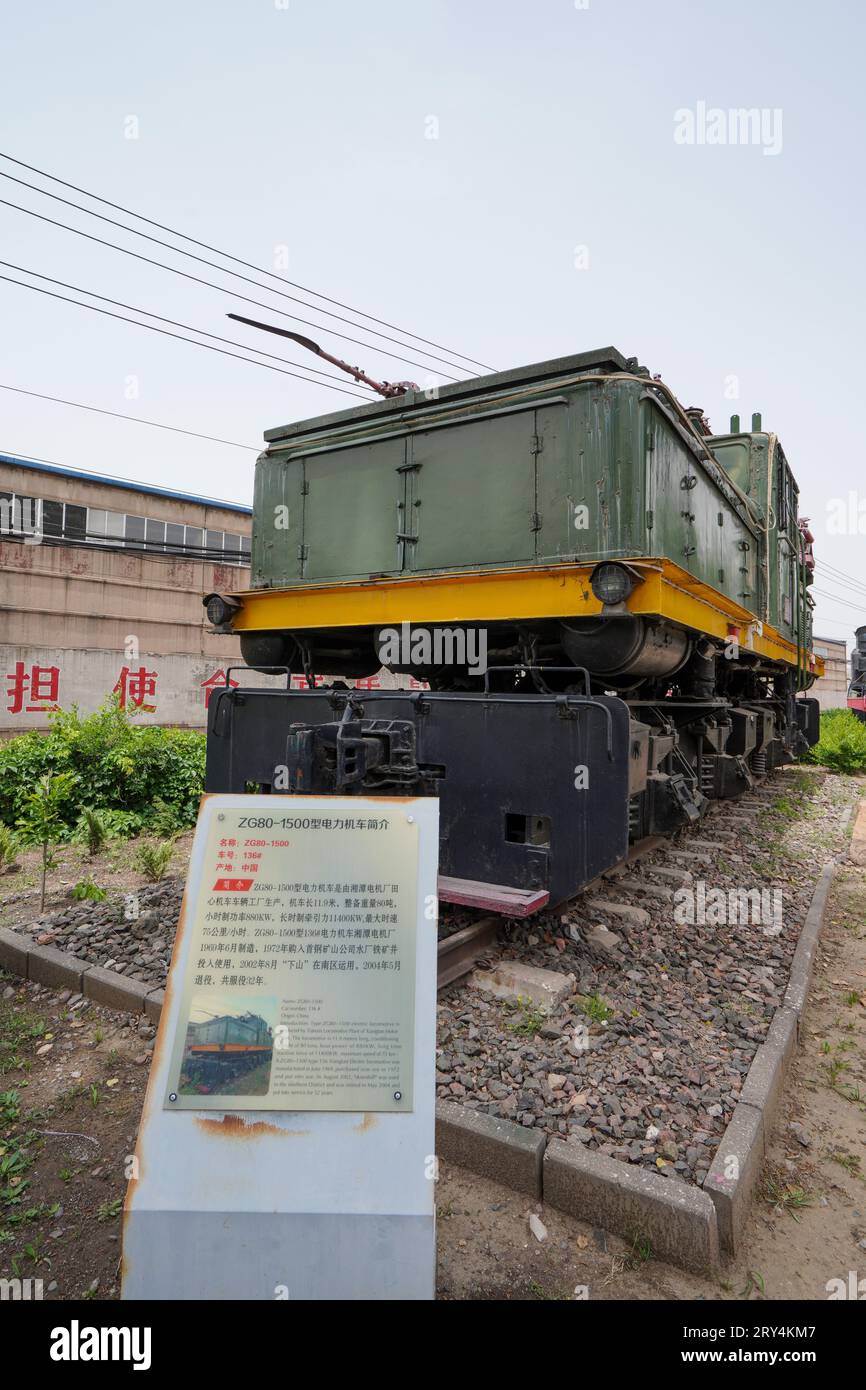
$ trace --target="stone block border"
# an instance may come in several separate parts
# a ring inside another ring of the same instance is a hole
[[[695,1273],[713,1273],[721,1255],[734,1255],[740,1243],[787,1070],[794,1049],[812,977],[815,954],[835,868],[830,861],[818,881],[796,949],[783,1005],[775,1012],[766,1040],[757,1050],[732,1117],[720,1143],[703,1188],[658,1175],[499,1118],[466,1109],[455,1102],[439,1101],[436,1108],[436,1141],[438,1156],[626,1238],[648,1238],[655,1254]],[[0,968],[53,988],[68,988],[109,1007],[158,1020],[165,992],[107,969],[85,963],[50,946],[38,946],[11,930],[0,929]]]
[[[801,1021],[811,983],[815,956],[836,864],[827,863],[817,883],[792,962],[788,986],[781,1006],[776,1011],[765,1042],[757,1049],[732,1117],[713,1159],[703,1190],[714,1203],[718,1222],[720,1249],[724,1255],[735,1255],[741,1243],[754,1189],[759,1177],[762,1161],[781,1098],[786,1075],[801,1028]]]
[[[8,929],[0,929],[0,967],[34,982],[56,989],[67,989],[114,1009],[147,1016],[153,1023],[158,1021],[164,991],[118,973],[83,961],[53,947],[32,943],[29,938]]]
[[[547,1203],[574,1216],[630,1239],[638,1236],[649,1241],[653,1254],[684,1268],[701,1274],[715,1271],[719,1257],[718,1222],[713,1202],[701,1188],[679,1180],[667,1179],[643,1167],[632,1166],[603,1154],[585,1150],[582,1146],[555,1139],[546,1144],[543,1168],[543,1197]]]

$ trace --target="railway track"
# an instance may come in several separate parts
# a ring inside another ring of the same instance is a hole
[[[470,973],[478,961],[498,944],[500,931],[508,918],[501,915],[485,915],[448,936],[440,939],[438,945],[437,989],[441,990]],[[557,910],[564,913],[602,883],[619,877],[623,871],[639,863],[663,847],[671,848],[675,854],[678,845],[687,848],[691,838],[700,838],[716,816],[734,811],[741,800],[748,801],[749,797],[767,791],[767,777],[759,780],[748,795],[728,801],[713,802],[699,823],[674,838],[651,836],[634,843],[624,858],[598,878],[585,885],[580,894],[565,903]]]

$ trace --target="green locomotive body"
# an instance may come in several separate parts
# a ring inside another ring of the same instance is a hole
[[[796,484],[775,437],[763,432],[710,437],[634,362],[610,348],[440,389],[435,398],[402,397],[267,431],[268,448],[256,465],[252,567],[252,589],[347,583],[376,576],[428,576],[461,569],[485,570],[663,555],[809,649],[811,611],[799,562]]]

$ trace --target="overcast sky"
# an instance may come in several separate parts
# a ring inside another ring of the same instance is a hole
[[[422,6],[394,0],[150,0],[146,3],[3,3],[2,151],[189,235],[499,369],[611,344],[660,373],[685,405],[702,404],[719,432],[734,410],[777,431],[801,488],[801,511],[813,518],[818,564],[816,633],[848,639],[866,614],[848,580],[820,576],[821,559],[865,585],[866,477],[863,460],[864,268],[863,236],[864,7],[855,0],[702,0],[426,0]],[[257,445],[267,427],[353,404],[352,399],[0,282],[2,383]],[[432,350],[392,348],[422,365],[395,361],[382,339],[227,277],[3,179],[0,196],[226,286],[208,289],[0,205],[3,261],[313,366],[302,350],[227,322],[229,309],[295,328],[384,378],[431,380]],[[1,392],[0,450],[249,503],[255,455]],[[750,142],[714,143],[713,109],[762,108],[765,120]],[[0,160],[0,169],[81,203],[81,197]],[[1,266],[0,272],[66,294],[75,293]],[[281,307],[320,325],[306,328],[276,314]],[[375,345],[359,347],[335,336],[338,329]],[[244,292],[271,305],[267,310],[243,303]]]

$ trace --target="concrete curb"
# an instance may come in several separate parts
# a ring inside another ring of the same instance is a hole
[[[776,1012],[764,1043],[758,1047],[739,1096],[739,1103],[751,1105],[761,1113],[767,1130],[772,1127],[781,1097],[784,1079],[797,1041],[798,1015],[796,1011],[783,1005]]]
[[[799,1017],[803,1010],[810,986],[816,945],[821,929],[826,902],[835,871],[835,862],[826,864],[815,890],[792,962],[789,980],[782,1007],[793,1010]]]
[[[0,968],[27,979],[27,968],[29,939],[9,929],[0,929]]]
[[[87,963],[51,946],[34,946],[27,952],[27,978],[36,983],[56,989],[69,989],[76,993],[82,993],[82,980],[89,967]]]
[[[150,1021],[157,1023],[165,991],[135,979],[76,958],[52,946],[36,944],[29,938],[8,929],[0,929],[0,968],[44,986],[57,989],[67,989],[114,1009],[140,1015],[145,1013]]]
[[[581,1145],[553,1139],[546,1148],[543,1167],[544,1201],[550,1205],[627,1238],[643,1237],[649,1240],[653,1255],[700,1274],[711,1273],[718,1268],[719,1246],[716,1208],[708,1195],[699,1188],[678,1179],[667,1179],[642,1167],[627,1164],[603,1154],[586,1151]]]
[[[536,1198],[542,1198],[542,1167],[547,1137],[540,1131],[466,1108],[455,1102],[438,1101],[436,1105],[436,1148],[438,1156],[515,1190],[527,1193]]]
[[[163,1006],[166,991],[162,988],[154,988],[147,996],[144,1002],[144,1012],[147,1018],[153,1023],[158,1024]]]
[[[128,979],[124,976],[113,971],[99,966],[91,966],[83,975],[83,991],[86,997],[112,1008],[139,1014],[145,1013],[145,1002],[152,990],[153,986],[132,978]]]
[[[866,866],[866,799],[860,801],[856,809],[857,813],[853,828],[848,854],[849,862],[857,866]]]
[[[792,961],[788,986],[781,1006],[776,1010],[765,1041],[756,1051],[732,1117],[718,1147],[703,1187],[715,1207],[722,1254],[735,1255],[741,1243],[755,1187],[759,1178],[766,1146],[781,1100],[786,1076],[800,1032],[801,1020],[811,983],[816,949],[836,868],[835,862],[826,863],[814,892]]]
[[[726,1255],[736,1254],[751,1206],[752,1195],[762,1167],[765,1145],[765,1131],[761,1109],[739,1102],[736,1107],[717,1150],[702,1189],[715,1208],[720,1249]]]

